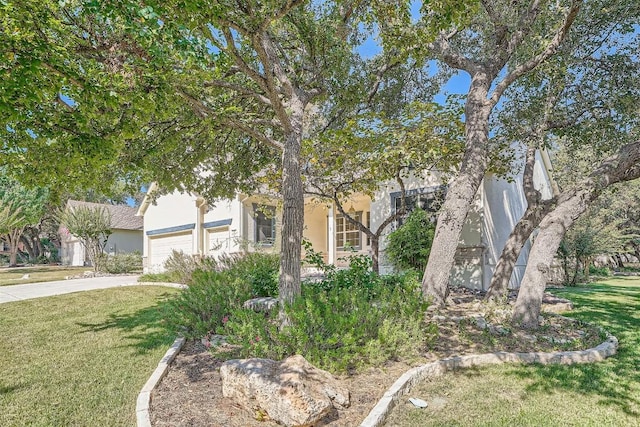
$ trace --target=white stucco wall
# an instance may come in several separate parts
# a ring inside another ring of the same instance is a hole
[[[489,286],[492,275],[505,243],[513,229],[524,213],[527,206],[522,187],[522,170],[512,182],[493,176],[486,176],[483,185],[483,198],[484,208],[483,235],[486,242],[484,277],[485,289]],[[538,153],[534,170],[534,185],[541,193],[544,199],[552,198],[552,191],[549,177],[540,155]],[[509,288],[517,288],[523,277],[530,248],[529,240],[520,254],[510,280]]]
[[[105,252],[111,254],[138,252],[142,253],[143,249],[143,230],[124,230],[118,229],[113,231],[109,237],[105,246]]]

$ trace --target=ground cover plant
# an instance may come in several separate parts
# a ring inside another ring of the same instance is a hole
[[[73,267],[46,265],[46,266],[0,269],[0,286],[12,285],[30,283],[64,280],[68,276],[72,276],[80,274],[88,268],[84,267]],[[28,279],[22,279],[27,274],[29,275]]]
[[[107,289],[4,304],[0,307],[0,420],[1,426],[135,426],[135,406],[138,393],[175,337],[173,333],[166,328],[160,307],[169,295],[175,293],[174,289],[147,286]]]
[[[403,402],[394,410],[387,426],[539,426],[543,419],[546,426],[637,426],[640,415],[640,323],[640,278],[617,278],[585,286],[555,291],[558,295],[572,300],[577,308],[569,316],[585,321],[597,323],[607,329],[621,341],[617,355],[601,363],[569,366],[516,366],[512,365],[464,370],[425,382],[413,389],[409,396],[419,397],[430,403],[426,410],[418,410]]]

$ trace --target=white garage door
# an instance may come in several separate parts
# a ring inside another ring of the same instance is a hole
[[[187,233],[179,234],[174,234],[167,236],[158,236],[149,239],[149,244],[150,256],[149,254],[150,263],[149,267],[154,271],[162,271],[164,268],[164,262],[170,255],[173,250],[182,251],[186,254],[192,254],[193,248],[193,236],[191,230]]]
[[[230,250],[230,236],[228,227],[221,227],[207,230],[208,255],[214,256],[223,253],[228,253]]]

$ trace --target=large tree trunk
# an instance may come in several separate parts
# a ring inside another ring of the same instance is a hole
[[[535,189],[533,178],[535,162],[536,148],[528,147],[522,185],[527,204],[527,209],[514,228],[506,242],[495,269],[486,298],[488,300],[500,301],[506,298],[509,282],[518,258],[524,245],[532,233],[538,226],[546,214],[550,212],[555,200],[543,200],[540,192]]]
[[[456,251],[462,229],[471,205],[485,174],[487,165],[488,131],[488,120],[491,108],[486,99],[490,82],[485,72],[477,72],[473,77],[465,108],[466,121],[465,126],[465,153],[459,173],[450,185],[438,217],[435,234],[428,261],[422,280],[422,292],[425,297],[430,297],[435,305],[443,306],[447,298],[450,272],[453,266]]]
[[[540,230],[530,252],[524,277],[520,287],[513,315],[513,322],[522,327],[528,329],[537,328],[543,295],[549,276],[552,263],[563,236],[576,219],[585,211],[595,196],[593,191],[582,190],[576,192],[572,197],[558,205],[555,209],[544,218],[540,225]]]
[[[282,158],[283,173],[282,182],[283,209],[282,214],[281,249],[279,285],[279,298],[282,305],[292,303],[301,292],[301,252],[304,221],[304,191],[301,176],[300,154],[301,144],[301,136],[293,133],[287,136],[284,147]]]
[[[540,225],[540,230],[530,252],[528,262],[523,280],[521,284],[512,319],[513,323],[521,327],[529,329],[537,328],[539,324],[538,319],[541,310],[542,298],[548,279],[551,265],[561,241],[568,229],[575,221],[601,193],[604,189],[613,184],[640,178],[640,141],[620,147],[617,154],[604,160],[596,170],[586,179],[576,185],[572,191],[565,192],[559,196],[557,207],[543,219]]]

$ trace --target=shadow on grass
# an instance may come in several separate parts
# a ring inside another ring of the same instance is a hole
[[[136,348],[139,353],[145,353],[149,350],[161,347],[165,347],[176,339],[176,331],[172,329],[167,321],[170,311],[170,302],[171,295],[167,294],[162,294],[158,297],[165,299],[154,305],[139,310],[130,314],[110,314],[108,319],[105,322],[93,324],[89,323],[76,323],[85,330],[82,332],[98,332],[113,329],[121,330],[129,343],[122,346]]]
[[[616,355],[601,363],[568,366],[548,365],[537,365],[527,368],[515,368],[510,370],[508,374],[534,380],[532,384],[526,388],[530,391],[541,391],[549,393],[554,391],[569,390],[582,394],[601,396],[601,405],[615,405],[628,415],[640,416],[640,286],[636,287],[597,284],[581,289],[565,289],[556,293],[573,301],[577,311],[566,315],[600,325],[618,338],[619,347]]]
[[[0,384],[0,396],[3,395],[7,395],[17,390],[24,388],[26,386],[23,384],[21,384],[9,386],[5,386]]]

